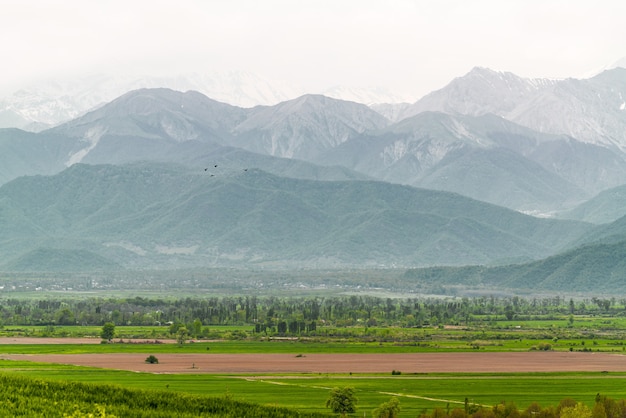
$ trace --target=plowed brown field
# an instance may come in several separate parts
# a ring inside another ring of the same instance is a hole
[[[352,373],[390,373],[393,369],[406,373],[463,372],[489,373],[506,372],[609,371],[626,372],[626,356],[618,354],[569,352],[525,352],[523,353],[423,353],[401,354],[308,354],[300,356],[287,354],[158,354],[159,364],[145,364],[146,354],[112,354],[0,355],[2,359],[22,360],[98,367],[103,368],[158,373]]]

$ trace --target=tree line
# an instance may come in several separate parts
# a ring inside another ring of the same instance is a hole
[[[455,298],[386,298],[364,295],[325,297],[259,297],[255,296],[182,298],[172,299],[140,297],[126,298],[41,299],[37,300],[9,298],[0,300],[0,325],[93,325],[100,326],[108,322],[118,325],[160,325],[183,324],[190,328],[213,325],[250,325],[256,333],[298,334],[315,332],[320,325],[342,327],[360,325],[366,327],[387,326],[413,327],[447,325],[472,325],[499,320],[553,319],[575,314],[587,314],[620,316],[626,313],[626,300],[599,298],[594,297],[575,301],[557,296],[548,298],[495,297]]]

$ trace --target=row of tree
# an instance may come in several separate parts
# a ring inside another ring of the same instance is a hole
[[[540,318],[549,319],[574,314],[592,314],[621,315],[625,313],[626,301],[622,300],[594,298],[576,301],[561,298],[527,299],[518,297],[438,298],[413,298],[397,299],[360,295],[353,296],[285,298],[252,296],[189,298],[176,299],[126,298],[47,299],[38,300],[6,299],[0,301],[0,325],[102,325],[108,321],[118,325],[155,325],[173,323],[191,324],[195,327],[206,325],[253,325],[256,332],[272,331],[287,334],[300,334],[315,331],[319,324],[342,326],[360,325],[369,326],[393,326],[416,327],[427,325],[459,324],[478,324],[485,321]]]

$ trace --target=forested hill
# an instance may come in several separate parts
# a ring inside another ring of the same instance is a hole
[[[201,265],[206,266],[235,265],[320,267],[353,265],[366,266],[423,266],[441,264],[455,265],[497,262],[506,259],[528,260],[555,253],[590,229],[590,225],[582,222],[539,219],[454,194],[372,181],[315,181],[280,177],[255,169],[228,170],[224,168],[191,169],[178,166],[142,163],[121,166],[77,164],[54,176],[22,177],[0,187],[0,266],[6,270],[76,270],[76,266],[50,265],[45,260],[61,249],[67,261],[88,257],[98,261],[98,266],[169,268]],[[71,257],[71,251],[82,251],[81,257]]]
[[[531,291],[540,291],[597,292],[612,293],[626,291],[626,240],[615,243],[588,245],[541,260],[524,264],[492,267],[480,266],[454,267],[441,267],[407,270],[405,277],[425,284],[458,285],[479,288],[504,288]]]

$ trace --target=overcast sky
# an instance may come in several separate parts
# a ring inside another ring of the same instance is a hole
[[[249,71],[270,79],[289,81],[314,93],[338,85],[354,87],[382,87],[418,98],[479,66],[527,77],[583,77],[626,56],[626,1],[620,0],[388,0],[230,0],[216,1],[200,0],[150,1],[124,0],[0,0],[0,90],[13,90],[28,81],[44,78],[92,73],[167,75],[178,73],[222,71]]]

